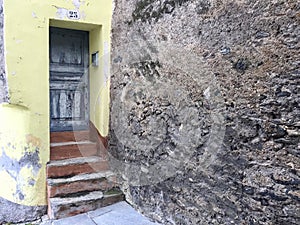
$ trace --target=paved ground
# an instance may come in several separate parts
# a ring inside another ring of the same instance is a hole
[[[124,201],[112,205],[107,207],[101,208],[94,211],[63,219],[51,221],[44,221],[39,225],[160,225],[157,223],[151,222],[150,220],[139,213],[135,210],[127,203]]]

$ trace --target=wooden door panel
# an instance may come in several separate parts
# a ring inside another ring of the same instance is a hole
[[[69,81],[62,80],[58,81],[51,81],[50,88],[50,90],[68,90],[74,90],[78,89],[87,88],[87,85],[82,82],[79,79],[79,82],[73,81]]]
[[[76,32],[72,34],[70,33],[61,32],[59,33],[52,33],[50,45],[53,47],[51,47],[50,56],[50,63],[66,64],[81,65],[83,64],[84,45],[84,41],[81,36],[80,33]]]
[[[84,120],[84,114],[82,109],[83,109],[85,104],[84,100],[85,98],[83,95],[81,90],[67,91],[56,90],[52,90],[51,93],[51,117],[54,121],[55,119],[62,120],[73,120],[71,119],[80,120]]]
[[[89,123],[89,101],[88,68],[88,33],[83,31],[78,31],[56,28],[51,28],[50,31],[50,127],[51,131],[58,131],[77,130],[88,129]]]
[[[54,72],[67,73],[88,73],[88,68],[85,68],[77,66],[71,65],[72,64],[66,65],[60,65],[55,63],[51,65],[50,72]]]
[[[85,97],[83,94],[82,90],[65,91],[57,90],[52,90],[50,95],[51,97],[50,109],[51,121],[51,127],[56,127],[56,130],[70,130],[67,128],[71,127],[73,130],[84,129],[88,127],[88,121],[84,119],[86,116],[85,111],[87,111],[86,106]]]
[[[83,73],[78,72],[78,70],[73,72],[71,71],[66,71],[62,72],[58,71],[52,72],[51,70],[51,81],[53,82],[58,81],[67,81],[71,82],[73,81],[80,82],[81,79],[83,79]],[[51,86],[52,83],[49,85]]]

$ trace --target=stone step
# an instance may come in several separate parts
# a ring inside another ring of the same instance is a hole
[[[60,160],[73,158],[84,157],[94,156],[97,155],[97,147],[95,142],[86,141],[82,141],[80,142],[69,142],[51,143],[50,146],[51,150],[50,151],[50,160]]]
[[[69,178],[47,179],[48,187],[48,196],[52,198],[53,197],[67,196],[74,193],[90,191],[99,191],[97,190],[105,191],[118,186],[116,177],[113,172],[109,171],[105,171],[107,172],[103,172],[88,174],[83,174],[77,175]]]
[[[55,132],[51,132],[50,135],[50,143],[54,143],[69,142],[74,142],[89,141],[90,139],[90,132],[89,130],[85,130],[83,131],[71,131]]]
[[[87,174],[97,172],[105,171],[109,170],[109,167],[108,160],[102,158],[97,156],[89,156],[91,157],[86,157],[67,159],[54,161],[50,161],[47,166],[47,178],[52,178],[69,177],[81,174]]]
[[[78,196],[74,197],[59,198],[59,197],[54,198],[50,198],[49,201],[48,214],[51,219],[58,219],[72,216],[94,210],[98,208],[110,205],[120,201],[124,200],[124,196],[121,191],[117,190],[113,190],[107,192],[97,191],[91,192],[85,195]]]

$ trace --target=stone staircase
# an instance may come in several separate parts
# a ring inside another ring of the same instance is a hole
[[[118,187],[116,176],[109,168],[107,149],[105,142],[93,131],[78,131],[74,132],[52,132],[50,138],[50,161],[47,165],[47,180],[48,202],[48,214],[51,219],[58,219],[76,215],[115,203],[123,200],[124,196]]]

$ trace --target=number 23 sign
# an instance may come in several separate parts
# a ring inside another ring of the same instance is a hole
[[[68,17],[69,19],[78,20],[80,18],[80,14],[79,13],[77,10],[68,10]]]

